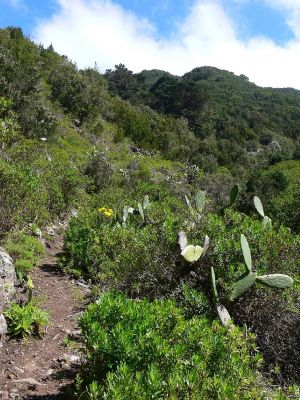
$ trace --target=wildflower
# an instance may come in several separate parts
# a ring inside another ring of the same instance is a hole
[[[114,214],[113,210],[110,208],[102,207],[97,210],[106,217],[109,218],[111,218]]]

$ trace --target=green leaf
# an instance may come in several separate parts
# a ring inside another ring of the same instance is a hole
[[[254,205],[258,213],[263,217],[265,216],[263,206],[261,201],[256,195],[254,198]]]
[[[277,289],[283,289],[291,287],[293,284],[293,278],[287,275],[283,274],[271,274],[269,275],[258,276],[257,278],[258,282]]]
[[[245,263],[247,268],[250,273],[252,269],[252,261],[251,254],[248,242],[244,234],[241,234],[241,246],[244,258]]]
[[[238,197],[240,190],[240,188],[238,184],[237,184],[233,186],[230,193],[230,201],[229,205],[230,207],[234,204]]]
[[[230,295],[230,300],[232,301],[238,298],[253,286],[257,278],[257,273],[255,272],[249,272],[249,274],[245,277],[236,282],[233,287],[232,291]]]
[[[201,214],[203,211],[205,206],[206,198],[206,193],[204,191],[200,191],[196,193],[195,198],[195,202],[197,211]]]

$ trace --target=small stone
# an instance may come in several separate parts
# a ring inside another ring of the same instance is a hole
[[[55,234],[54,229],[51,227],[46,227],[45,229],[45,233],[50,236],[54,236]]]
[[[67,370],[67,371],[72,369],[72,368],[68,363],[64,362],[61,363],[61,367],[63,370]]]
[[[25,382],[23,383],[27,383],[32,386],[42,385],[43,386],[44,384],[38,382],[33,378],[25,378],[23,379],[13,380],[13,382],[20,383]]]
[[[75,330],[71,332],[68,335],[68,337],[72,340],[80,340],[81,338],[81,330]]]
[[[0,314],[0,337],[1,337],[5,335],[6,335],[7,331],[8,327],[7,329],[7,324],[3,314]]]
[[[15,366],[14,368],[16,371],[17,372],[22,374],[26,372],[24,370],[20,368]]]
[[[47,378],[49,376],[50,376],[55,372],[54,369],[49,369],[46,373]]]
[[[80,357],[76,355],[70,355],[69,357],[69,361],[72,363],[76,363],[80,362]]]

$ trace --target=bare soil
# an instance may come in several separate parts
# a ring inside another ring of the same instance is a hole
[[[72,399],[72,387],[77,370],[80,364],[80,359],[77,354],[78,346],[74,341],[72,346],[66,346],[63,340],[77,330],[76,322],[82,306],[85,290],[77,285],[75,281],[61,272],[57,264],[59,254],[62,250],[63,239],[60,234],[56,233],[51,239],[46,241],[46,249],[47,253],[40,266],[31,274],[35,287],[33,295],[41,300],[41,307],[49,312],[50,324],[43,339],[30,338],[26,340],[6,339],[0,349],[0,400],[16,399],[32,400],[45,399]]]

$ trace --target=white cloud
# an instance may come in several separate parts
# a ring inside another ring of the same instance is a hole
[[[67,55],[81,67],[93,66],[95,60],[102,71],[121,62],[135,72],[145,69],[159,68],[180,75],[198,66],[209,65],[247,75],[251,81],[263,86],[292,87],[300,88],[300,13],[300,0],[264,0],[274,7],[279,7],[285,10],[289,24],[296,38],[282,46],[265,37],[254,37],[245,42],[239,39],[235,23],[226,13],[220,0],[197,0],[185,20],[178,28],[176,36],[168,40],[159,38],[155,29],[148,20],[142,19],[109,0],[59,0],[60,10],[48,20],[41,21],[34,32],[35,40],[47,46],[52,43],[56,51]]]

